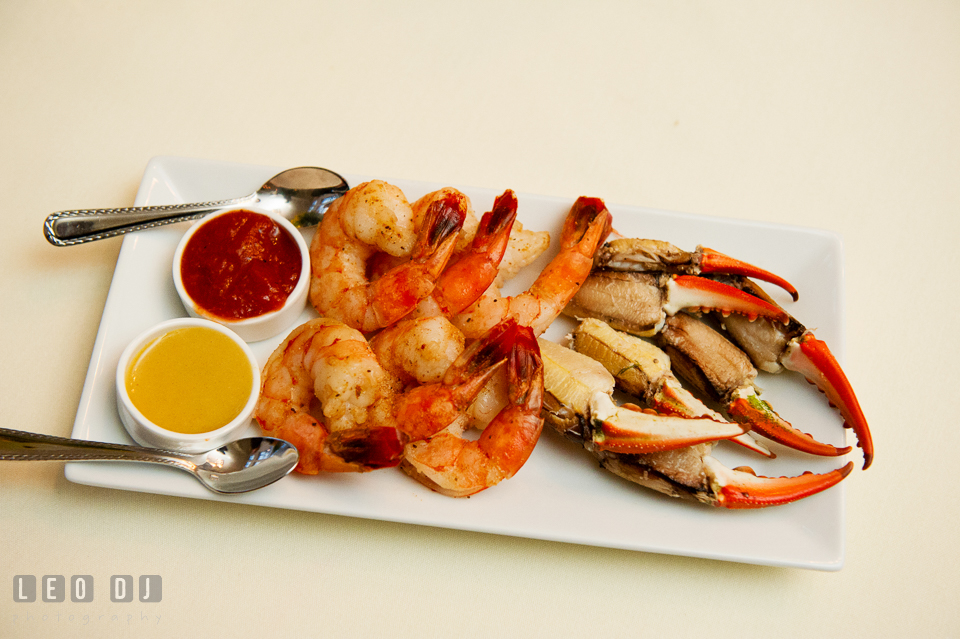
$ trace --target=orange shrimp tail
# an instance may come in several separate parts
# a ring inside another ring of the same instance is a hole
[[[497,370],[507,361],[518,327],[515,321],[509,320],[497,326],[484,337],[470,345],[449,367],[441,383],[421,386],[407,392],[400,398],[394,411],[396,424],[405,431],[412,441],[422,440],[434,435],[453,423],[474,400]]]
[[[565,222],[561,235],[561,243],[564,248],[576,245],[581,248],[581,253],[589,256],[592,261],[593,255],[612,230],[612,216],[601,198],[581,196],[575,202]]]
[[[560,239],[560,252],[544,269],[527,293],[541,302],[540,315],[525,322],[532,326],[536,334],[542,334],[550,324],[577,292],[590,273],[595,254],[611,231],[612,216],[600,198],[580,197],[575,202],[565,220]]]
[[[373,302],[373,310],[379,328],[392,325],[411,312],[419,302],[431,294],[453,251],[466,214],[465,195],[452,193],[432,202],[427,212],[410,261],[389,270],[371,285],[371,298]]]
[[[601,199],[581,197],[574,204],[565,220],[560,237],[560,254],[547,265],[530,289],[536,296],[553,300],[561,309],[578,290],[592,269],[594,256],[596,252],[610,232],[612,217]]]
[[[540,297],[555,298],[568,298],[560,305],[561,309],[578,291],[593,267],[593,257],[597,250],[610,233],[610,226],[613,219],[600,197],[579,197],[574,204],[563,223],[563,228],[560,232],[560,254],[548,264],[529,290]]]
[[[364,468],[373,470],[397,466],[401,461],[405,444],[409,441],[409,437],[399,429],[391,427],[376,427],[374,428],[353,428],[335,432],[327,438],[327,443],[333,453],[348,463],[361,464]]]
[[[449,265],[439,279],[434,294],[434,298],[444,315],[448,317],[458,314],[475,302],[497,277],[499,265],[506,251],[517,213],[518,203],[514,192],[509,189],[496,198],[492,209],[482,217],[476,234],[469,250],[455,262]]]
[[[423,229],[427,232],[418,238],[418,246],[414,248],[413,256],[416,260],[420,252],[431,253],[450,236],[459,233],[464,223],[469,205],[465,195],[454,190],[431,202],[423,222]]]
[[[535,282],[534,287],[550,281],[559,281],[556,271],[560,270],[564,273],[577,274],[572,283],[578,288],[592,267],[595,253],[611,231],[612,217],[601,199],[582,196],[577,199],[565,219],[560,236],[560,254],[544,270]]]
[[[448,386],[461,383],[475,374],[477,370],[485,369],[495,363],[502,362],[510,356],[517,333],[520,328],[516,320],[512,318],[508,318],[495,326],[480,339],[470,344],[448,369],[444,376],[443,383]]]
[[[532,329],[526,326],[517,326],[507,370],[511,402],[521,407],[525,410],[539,413],[542,403],[544,389],[543,376],[543,364],[538,341]]]
[[[542,360],[535,335],[530,327],[519,327],[511,354],[507,370],[510,399],[510,403],[486,428],[478,441],[480,449],[496,462],[507,478],[512,477],[525,464],[539,439],[543,424],[541,413],[544,388]]]

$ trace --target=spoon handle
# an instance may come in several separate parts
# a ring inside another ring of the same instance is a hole
[[[108,209],[73,210],[56,212],[48,216],[44,223],[44,235],[50,243],[59,246],[68,246],[118,236],[126,233],[199,218],[220,208],[253,203],[257,198],[256,193],[239,198],[192,204],[165,205]]]
[[[65,438],[8,429],[0,428],[0,460],[20,461],[129,461],[157,463],[174,466],[187,470],[193,470],[196,466],[189,455],[182,455],[175,452],[120,444],[95,442]]]

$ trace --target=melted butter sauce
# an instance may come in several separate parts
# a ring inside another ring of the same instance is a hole
[[[132,402],[147,419],[166,430],[187,434],[197,434],[210,432],[228,424],[239,415],[249,398],[254,377],[244,352],[226,335],[205,327],[185,327],[168,332],[149,343],[132,359],[126,374],[126,387]]]

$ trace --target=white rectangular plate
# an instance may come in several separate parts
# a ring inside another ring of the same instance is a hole
[[[70,481],[88,485],[409,523],[573,543],[767,565],[833,570],[842,568],[844,545],[844,485],[794,504],[753,511],[726,511],[669,498],[624,481],[599,468],[593,457],[547,428],[529,461],[514,478],[469,499],[452,499],[435,494],[398,470],[390,469],[359,475],[291,476],[261,491],[233,497],[216,496],[186,474],[173,469],[131,464],[68,464],[65,473]],[[625,236],[658,238],[690,250],[700,243],[773,271],[795,284],[801,293],[798,303],[771,286],[769,292],[842,356],[843,348],[843,295],[842,244],[837,236],[821,231],[659,211],[609,204],[616,230]],[[115,408],[114,372],[122,350],[137,334],[160,321],[185,315],[171,280],[172,255],[186,223],[129,235],[124,240],[100,325],[72,436],[97,441],[132,443],[121,424]],[[279,168],[159,156],[148,163],[136,200],[137,205],[208,201],[251,193]],[[846,439],[839,416],[828,407],[824,397],[794,373],[775,376],[760,374],[764,395],[785,418],[821,440],[841,446]],[[729,466],[748,465],[767,476],[797,475],[805,471],[823,472],[842,466],[842,460],[818,458],[775,447],[778,459],[767,460],[723,443],[714,454]],[[572,199],[519,194],[519,219],[526,228],[550,231],[554,244]],[[469,196],[478,215],[488,210],[499,191],[459,187]],[[525,289],[551,256],[551,250],[512,283],[511,293]],[[395,180],[411,201],[443,185]],[[262,365],[283,336],[251,345]],[[557,341],[572,328],[572,323],[561,317],[544,336]],[[347,175],[354,186],[368,177]],[[316,315],[308,309],[301,320]],[[260,432],[251,422],[250,435]]]

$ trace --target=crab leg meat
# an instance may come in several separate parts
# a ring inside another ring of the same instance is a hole
[[[744,469],[728,469],[709,455],[714,444],[708,443],[654,453],[630,454],[615,452],[598,447],[589,432],[590,399],[598,394],[605,395],[612,391],[613,377],[600,363],[586,356],[548,341],[540,339],[540,346],[544,364],[544,417],[554,428],[592,453],[606,469],[630,481],[673,497],[693,499],[706,504],[728,508],[758,508],[784,504],[811,496],[833,486],[849,474],[853,464],[824,474],[807,473],[794,478],[771,478],[759,477]]]
[[[657,336],[657,341],[666,349],[679,373],[705,394],[721,402],[729,417],[776,442],[806,453],[824,456],[841,456],[851,451],[849,447],[840,448],[818,441],[810,435],[797,429],[777,414],[769,404],[760,398],[754,385],[757,372],[746,355],[708,325],[687,315],[678,315],[668,319],[663,331]]]
[[[564,314],[578,319],[593,317],[606,321],[614,328],[642,336],[653,336],[661,330],[666,317],[675,315],[681,311],[717,311],[723,316],[738,314],[750,321],[763,317],[778,321],[787,321],[789,316],[783,309],[765,300],[761,300],[733,286],[696,276],[608,271],[595,269],[563,310]]]
[[[615,381],[601,364],[590,358],[547,340],[539,339],[541,354],[544,361],[545,388],[551,388],[563,398],[563,404],[573,403],[575,414],[570,428],[577,430],[577,438],[600,450],[636,454],[682,448],[701,443],[734,437],[744,433],[743,427],[737,424],[715,420],[707,416],[686,417],[659,414],[654,411],[642,411],[639,407],[617,406],[611,398]]]
[[[736,259],[709,248],[698,246],[694,252],[687,252],[671,244],[658,240],[626,238],[609,241],[597,255],[596,267],[619,271],[630,271],[661,272],[690,275],[717,273],[734,274],[757,279],[777,285],[787,291],[794,301],[798,301],[798,293],[795,287],[782,277],[753,265]]]
[[[727,422],[721,415],[710,409],[681,386],[671,370],[671,360],[666,352],[644,340],[615,330],[603,322],[593,319],[584,319],[572,335],[573,349],[599,362],[614,376],[618,388],[629,394],[644,400],[646,404],[661,414],[692,418],[707,417],[718,422]],[[731,441],[767,457],[775,456],[770,450],[747,433],[731,437]]]
[[[847,427],[852,428],[864,453],[864,469],[872,463],[873,447],[868,425],[849,382],[825,344],[817,339],[747,277],[756,277],[782,286],[797,300],[795,288],[780,277],[702,247],[691,254],[665,242],[653,240],[619,239],[606,243],[597,254],[593,272],[563,312],[577,319],[591,317],[607,321],[613,328],[644,337],[656,337],[674,359],[674,369],[703,392],[722,402],[728,416],[783,444],[812,454],[834,456],[846,454],[851,448],[825,444],[791,426],[760,398],[753,382],[756,370],[731,386],[718,387],[711,377],[716,368],[709,358],[729,343],[718,337],[709,345],[689,341],[686,348],[668,342],[670,325],[688,317],[678,311],[701,312],[710,310],[756,367],[768,372],[778,372],[784,368],[798,371],[817,386],[840,411]],[[750,311],[745,295],[779,309],[776,313],[764,305],[760,313]],[[710,299],[713,294],[722,295],[722,300]]]
[[[608,395],[598,393],[591,398],[589,409],[592,440],[598,449],[621,453],[651,453],[694,445],[742,435],[745,428],[735,423],[719,422],[709,418],[688,418],[659,414],[652,410],[644,410],[630,405],[616,406]]]

